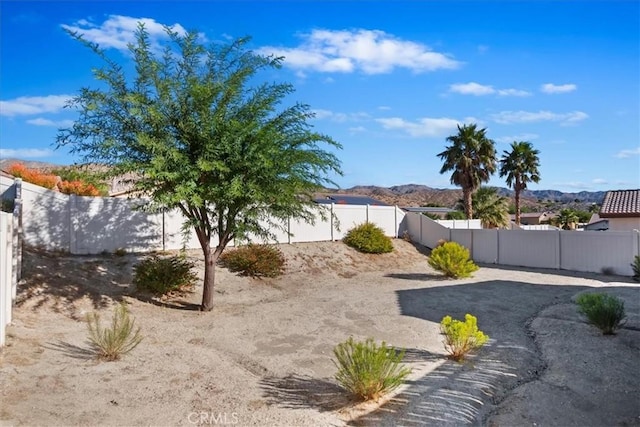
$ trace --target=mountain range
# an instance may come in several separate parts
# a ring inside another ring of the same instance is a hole
[[[371,186],[357,186],[346,189],[326,189],[327,192],[343,194],[364,195],[371,197],[391,205],[406,206],[433,206],[454,207],[462,197],[462,191],[458,189],[441,189],[419,184],[407,184],[389,187]],[[525,190],[521,196],[522,206],[534,211],[554,211],[566,207],[585,210],[594,203],[600,205],[606,192],[602,191],[589,192],[585,191],[570,193],[553,190]],[[35,161],[26,161],[18,159],[0,159],[0,170],[6,170],[10,164],[18,162],[23,164],[27,167],[45,171],[60,167],[62,165]],[[513,191],[507,188],[498,188],[498,193],[503,196],[513,198]],[[119,191],[115,187],[112,191]]]

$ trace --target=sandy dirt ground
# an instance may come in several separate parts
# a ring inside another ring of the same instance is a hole
[[[25,252],[23,273],[13,324],[8,327],[7,346],[0,353],[0,425],[183,425],[332,426],[351,425],[630,426],[640,424],[640,288],[627,278],[556,271],[512,269],[483,266],[471,279],[445,280],[428,266],[424,252],[399,239],[392,254],[373,256],[361,255],[339,242],[281,245],[287,259],[287,272],[282,278],[263,280],[240,277],[219,267],[213,313],[194,311],[201,298],[201,286],[188,296],[159,301],[139,295],[132,284],[132,267],[139,259],[136,255],[84,257],[55,256]],[[350,400],[335,383],[332,349],[350,336],[361,340],[370,336],[406,350],[405,362],[413,369],[410,379],[396,394],[376,403],[363,404]],[[126,300],[145,338],[139,346],[118,362],[97,362],[87,343],[86,313],[97,311],[108,321],[115,303]],[[480,328],[490,336],[490,343],[463,364],[447,360],[438,325],[444,314],[460,318],[466,313],[477,315]],[[604,337],[578,314],[573,300],[580,292],[605,291],[624,298],[628,316],[626,326],[615,336]],[[200,268],[203,262],[197,251],[188,253]]]

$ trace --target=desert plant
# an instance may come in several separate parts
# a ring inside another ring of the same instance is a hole
[[[388,253],[393,251],[393,244],[390,238],[384,234],[384,231],[379,227],[372,223],[367,222],[359,225],[349,230],[343,240],[348,245],[361,252],[377,254],[384,253]]]
[[[472,273],[478,270],[478,266],[473,261],[469,259],[469,251],[461,245],[455,242],[445,242],[432,250],[431,254],[428,261],[429,265],[435,269],[443,273],[448,277],[455,278],[459,278],[470,277]]]
[[[58,185],[60,192],[64,194],[72,194],[82,196],[87,196],[96,197],[101,195],[101,191],[92,184],[87,183],[77,180],[72,181],[61,181]]]
[[[56,188],[59,178],[55,175],[43,173],[36,170],[27,168],[23,163],[13,163],[8,168],[8,173],[15,177],[20,178],[27,182],[50,189]]]
[[[578,296],[576,300],[579,307],[578,311],[586,316],[589,323],[593,324],[601,330],[604,335],[613,335],[623,324],[625,313],[624,302],[620,299],[611,295],[603,293],[586,293]]]
[[[285,257],[278,247],[270,245],[250,244],[229,250],[221,255],[219,259],[221,265],[233,272],[252,277],[277,277],[284,273]]]
[[[378,346],[371,337],[365,341],[355,342],[351,336],[347,341],[339,344],[334,348],[335,359],[334,363],[338,369],[335,378],[341,386],[354,395],[363,400],[369,400],[376,399],[400,386],[411,372],[410,368],[404,367],[401,363],[404,356],[404,351],[398,351],[391,347],[388,347],[384,341]]]
[[[118,360],[123,355],[131,351],[141,342],[142,338],[139,327],[135,330],[135,319],[131,318],[125,303],[120,303],[115,308],[110,328],[105,328],[102,326],[99,314],[95,312],[87,315],[87,322],[89,333],[89,340],[98,358],[109,361]]]
[[[445,348],[449,353],[451,358],[457,361],[462,361],[466,355],[473,350],[482,347],[485,343],[490,338],[477,328],[477,318],[470,314],[465,314],[465,322],[455,319],[450,316],[445,316],[441,322],[441,330],[445,337]]]
[[[635,281],[640,282],[640,256],[636,255],[634,258],[634,262],[631,265],[632,268],[634,273],[633,278]]]
[[[158,295],[164,295],[168,293],[186,291],[192,289],[198,277],[192,271],[194,264],[186,259],[182,256],[177,256],[161,257],[156,255],[152,255],[134,266],[134,277],[133,282],[138,289],[148,291]]]

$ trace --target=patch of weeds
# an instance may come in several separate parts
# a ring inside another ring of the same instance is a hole
[[[396,351],[393,347],[388,347],[384,341],[378,346],[371,337],[363,342],[357,342],[350,338],[346,341],[337,345],[334,349],[335,358],[334,363],[339,370],[335,377],[339,384],[352,394],[363,400],[376,400],[383,395],[388,393],[403,384],[407,376],[411,373],[411,369],[401,365],[404,355],[404,351]]]
[[[603,293],[586,293],[578,296],[576,300],[579,307],[578,311],[587,317],[588,322],[599,328],[604,335],[614,335],[616,330],[623,326],[623,321],[625,317],[625,313],[624,302],[617,297]]]
[[[120,303],[115,308],[112,320],[111,327],[105,327],[102,326],[99,314],[95,312],[87,315],[87,322],[89,333],[89,340],[98,358],[108,361],[114,361],[120,359],[122,355],[126,354],[132,350],[141,342],[142,338],[139,327],[135,329],[135,319],[131,318],[125,303]]]

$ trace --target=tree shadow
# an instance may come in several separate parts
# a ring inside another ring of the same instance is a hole
[[[190,311],[201,311],[201,305],[188,301],[181,299],[177,299],[173,298],[165,300],[160,299],[152,295],[140,293],[133,295],[139,301],[148,303],[159,307],[179,310]]]
[[[468,425],[481,423],[496,405],[501,402],[510,391],[519,385],[537,378],[545,370],[546,364],[527,325],[545,307],[560,303],[568,303],[575,294],[594,287],[549,285],[510,281],[487,281],[453,286],[441,285],[415,289],[405,289],[396,291],[398,305],[402,315],[414,317],[438,324],[446,314],[461,320],[467,312],[478,317],[478,327],[491,337],[487,345],[461,363],[448,360],[429,373],[413,381],[409,381],[406,388],[392,398],[379,409],[352,420],[351,425]],[[630,288],[616,288],[631,296]]]
[[[422,281],[431,281],[429,282],[438,281],[444,281],[449,280],[447,277],[441,274],[419,273],[391,273],[383,275],[385,277],[405,280]]]
[[[88,348],[82,347],[69,343],[63,341],[59,341],[54,343],[48,343],[43,346],[44,348],[60,352],[67,356],[75,359],[84,360],[89,360],[96,359],[97,354],[94,348],[90,346]]]
[[[269,405],[276,405],[283,408],[290,409],[298,409],[311,408],[322,412],[331,411],[335,411],[355,403],[342,388],[334,382],[328,379],[319,379],[304,375],[299,375],[293,374],[283,377],[266,377],[260,380],[260,387]]]

